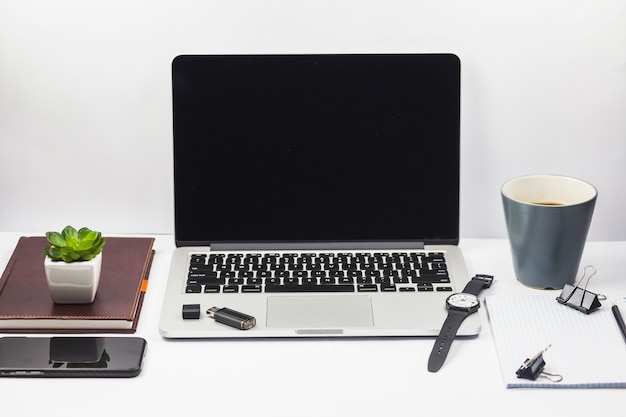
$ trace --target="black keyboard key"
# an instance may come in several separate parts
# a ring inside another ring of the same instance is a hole
[[[420,284],[421,283],[450,283],[450,279],[447,277],[439,277],[433,276],[435,277],[420,277],[411,279],[411,282],[414,283]]]
[[[418,272],[420,272],[420,277],[432,277],[434,276],[445,277],[449,276],[447,270],[443,269],[435,269],[432,270],[428,269],[422,269]]]
[[[202,289],[201,285],[193,284],[195,285],[187,285],[185,291],[187,293],[199,293],[203,290]]]
[[[378,286],[375,284],[358,284],[357,286],[357,290],[360,292],[377,292],[378,290]]]
[[[286,270],[291,271],[297,271],[314,270],[314,264],[310,264],[308,265],[301,263],[297,262],[292,264],[286,265],[287,266]]]
[[[374,283],[379,284],[389,284],[393,281],[390,278],[386,277],[382,277],[380,278],[376,278],[374,281]]]
[[[345,276],[345,272],[341,270],[333,270],[335,271],[331,271],[329,275],[334,278],[342,278]]]
[[[188,278],[187,281],[187,285],[200,285],[204,284],[213,285],[223,285],[225,282],[225,280],[218,278]]]
[[[294,292],[298,293],[305,292],[354,292],[354,285],[341,284],[333,285],[265,285],[265,292],[270,293]]]
[[[330,258],[332,257],[332,254],[326,253],[322,253],[321,255],[320,253],[317,259],[319,264],[320,263],[328,263]]]
[[[323,269],[332,273],[340,271],[340,265],[335,263],[328,263],[330,264],[325,264]]]
[[[391,271],[395,268],[394,267],[392,263],[383,262],[385,263],[379,263],[378,265],[378,269],[382,271]]]
[[[403,269],[400,271],[400,275],[405,278],[410,279],[417,277],[417,271],[416,271],[413,269]]]
[[[259,254],[249,254],[247,255],[246,255],[243,261],[243,263],[251,265],[258,264],[260,263],[261,255]]]
[[[365,276],[373,279],[381,277],[381,272],[376,270],[367,270]]]
[[[208,258],[208,264],[215,264],[215,265],[223,263],[224,258],[225,260],[225,255],[223,254],[210,254]]]
[[[440,263],[445,263],[445,259],[443,253],[434,253],[430,255],[430,257],[429,262]]]
[[[435,270],[421,269],[418,276],[410,278],[413,283],[449,283],[450,281],[449,276],[447,270]]]
[[[397,264],[405,262],[407,258],[407,254],[405,253],[393,253],[391,256],[392,263],[393,262]]]
[[[188,278],[196,278],[213,279],[217,279],[218,275],[216,272],[210,271],[192,271],[188,273]]]
[[[220,286],[218,285],[205,285],[204,289],[204,293],[219,293],[220,291]]]
[[[328,277],[326,271],[319,270],[311,272],[313,273],[310,275],[315,278],[320,278],[320,279]]]
[[[383,276],[384,278],[393,279],[398,278],[400,274],[399,271],[393,270],[387,270],[383,272]]]
[[[206,255],[191,255],[191,258],[190,263],[193,264],[206,264]]]
[[[199,272],[212,271],[213,269],[213,265],[201,264],[197,264],[191,263],[189,269],[190,272]]]
[[[214,282],[219,280],[216,272],[190,272],[188,275],[188,284],[196,283],[201,284]]]
[[[239,287],[235,285],[227,285],[223,287],[223,292],[226,293],[235,293],[239,292]]]
[[[253,292],[254,293],[258,293],[262,292],[262,286],[260,285],[243,285],[241,288],[241,292],[244,293],[249,293]]]

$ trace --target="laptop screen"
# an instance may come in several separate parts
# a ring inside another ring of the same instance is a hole
[[[339,54],[335,55],[205,55],[176,57],[172,63],[175,215],[176,245],[181,246],[228,242],[418,241],[428,244],[458,242],[459,216],[460,62],[453,54]]]

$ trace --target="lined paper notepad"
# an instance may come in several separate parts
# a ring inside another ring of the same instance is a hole
[[[612,304],[617,304],[626,318],[626,302],[619,298],[603,300],[600,308],[588,315],[561,304],[555,300],[556,294],[539,294],[535,295],[518,295],[486,296],[485,303],[502,372],[507,388],[626,388],[626,345],[611,310]],[[525,360],[532,357],[548,346],[552,345],[543,355],[546,365],[544,371],[549,373],[562,375],[563,381],[555,383],[541,377],[534,381],[516,378],[516,371]]]

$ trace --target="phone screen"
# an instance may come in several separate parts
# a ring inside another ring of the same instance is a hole
[[[133,337],[2,337],[0,341],[0,376],[37,377],[130,377],[137,376],[141,371],[147,343],[143,338]]]

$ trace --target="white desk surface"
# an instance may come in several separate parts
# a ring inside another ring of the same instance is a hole
[[[451,415],[474,416],[521,415],[545,416],[566,415],[592,416],[618,412],[623,409],[626,391],[617,389],[505,389],[485,310],[478,311],[483,320],[483,330],[477,338],[455,340],[443,369],[436,373],[427,372],[427,359],[434,342],[432,338],[243,340],[165,340],[158,334],[158,322],[174,240],[171,235],[156,236],[154,260],[149,285],[136,335],[149,341],[143,372],[138,377],[127,379],[0,379],[0,408],[5,415],[54,415],[57,410],[67,416],[76,415],[110,416],[118,411],[126,415],[165,415],[170,412],[180,416],[386,416]],[[527,288],[515,281],[507,240],[467,239],[460,242],[470,274],[485,273],[494,275],[496,280],[491,288],[481,294],[534,293],[542,291]],[[590,291],[626,296],[626,242],[588,242],[581,265],[593,264],[599,270],[589,287]],[[20,233],[0,233],[0,266],[3,270],[19,237]]]

